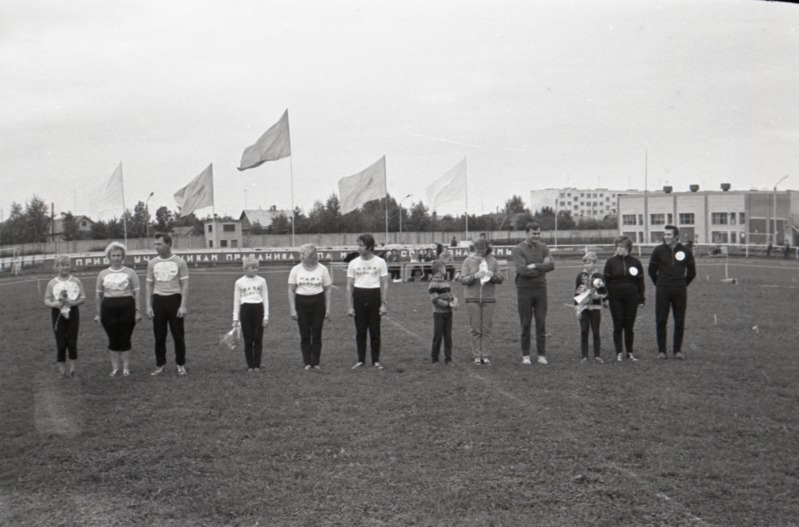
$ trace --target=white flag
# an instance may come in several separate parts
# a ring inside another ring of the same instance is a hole
[[[257,167],[266,162],[277,160],[291,156],[290,133],[289,129],[288,110],[286,110],[278,122],[271,127],[252,145],[245,148],[240,164],[239,171]]]
[[[381,159],[360,173],[340,179],[338,183],[341,215],[343,215],[356,209],[363,204],[370,201],[386,197],[386,170],[385,155]]]
[[[125,213],[123,182],[122,164],[121,161],[107,182],[101,187],[94,189],[89,198],[89,209],[87,213],[94,216],[97,221],[104,221],[113,218],[123,218]]]
[[[464,201],[464,212],[466,209],[466,186],[467,182],[466,171],[466,160],[465,158],[445,174],[431,183],[427,188],[427,194],[430,212],[435,211],[438,207],[446,204],[460,201]]]
[[[213,186],[213,174],[212,163],[207,168],[197,176],[187,185],[179,190],[174,194],[174,198],[180,210],[179,216],[185,216],[199,209],[214,205]]]

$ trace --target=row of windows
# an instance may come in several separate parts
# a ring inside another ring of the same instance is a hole
[[[233,248],[237,248],[238,246],[238,240],[233,239],[235,240],[230,240],[230,247]],[[228,246],[228,240],[220,240],[220,247],[223,248],[227,248]],[[214,244],[213,240],[208,240],[208,247],[213,249],[214,245]]]
[[[711,225],[735,225],[736,223],[745,224],[745,213],[742,212],[738,213],[732,212],[730,213],[723,212],[719,213],[711,213]],[[655,213],[650,215],[650,225],[661,225],[672,224],[674,216],[670,213]],[[643,225],[643,214],[630,214],[628,215],[622,215],[622,225]],[[678,225],[695,225],[695,213],[678,213]]]
[[[236,225],[234,224],[222,224],[222,228],[223,232],[235,232],[236,230]],[[213,232],[213,224],[209,224],[208,226],[207,224],[207,229],[208,233]]]
[[[588,193],[583,192],[579,194],[579,198],[602,198],[606,196],[604,193],[592,193],[588,192]],[[572,192],[567,193],[561,192],[559,195],[560,198],[568,197],[572,197]],[[575,192],[574,198],[575,200],[579,199]],[[615,193],[611,194],[613,198],[617,197]],[[605,200],[610,200],[610,197],[606,197]]]
[[[574,202],[574,209],[578,208],[578,205],[582,207],[600,207],[600,208],[604,206],[605,209],[610,209],[611,207],[610,203],[604,204],[600,202],[581,202],[579,204]],[[568,206],[567,202],[561,200],[560,205],[561,208],[567,208]]]

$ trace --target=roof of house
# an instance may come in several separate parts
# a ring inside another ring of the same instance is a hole
[[[259,223],[262,227],[266,227],[271,224],[275,217],[282,215],[290,216],[291,212],[292,211],[272,209],[267,210],[261,209],[251,209],[247,210],[243,210],[239,220],[245,219],[251,224]]]

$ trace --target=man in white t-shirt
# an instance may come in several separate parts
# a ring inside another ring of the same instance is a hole
[[[158,255],[148,262],[146,278],[146,297],[147,315],[153,322],[155,344],[156,368],[151,375],[160,375],[166,363],[166,344],[167,330],[171,332],[174,343],[178,375],[186,375],[185,362],[186,348],[185,343],[184,322],[187,311],[188,289],[188,268],[184,259],[171,253],[172,240],[170,235],[158,232],[154,236],[154,247]]]
[[[380,363],[381,341],[381,316],[387,313],[389,276],[386,261],[373,253],[375,245],[374,237],[369,234],[363,234],[357,238],[359,256],[348,263],[347,275],[347,291],[348,315],[355,318],[358,361],[352,369],[360,368],[365,363],[367,331],[370,337],[371,358],[373,366],[378,369],[384,368]]]

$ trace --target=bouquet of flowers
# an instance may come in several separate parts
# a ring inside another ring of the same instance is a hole
[[[222,335],[220,339],[220,345],[224,348],[230,351],[235,350],[240,341],[241,337],[241,333],[240,326],[236,326],[229,331]]]

